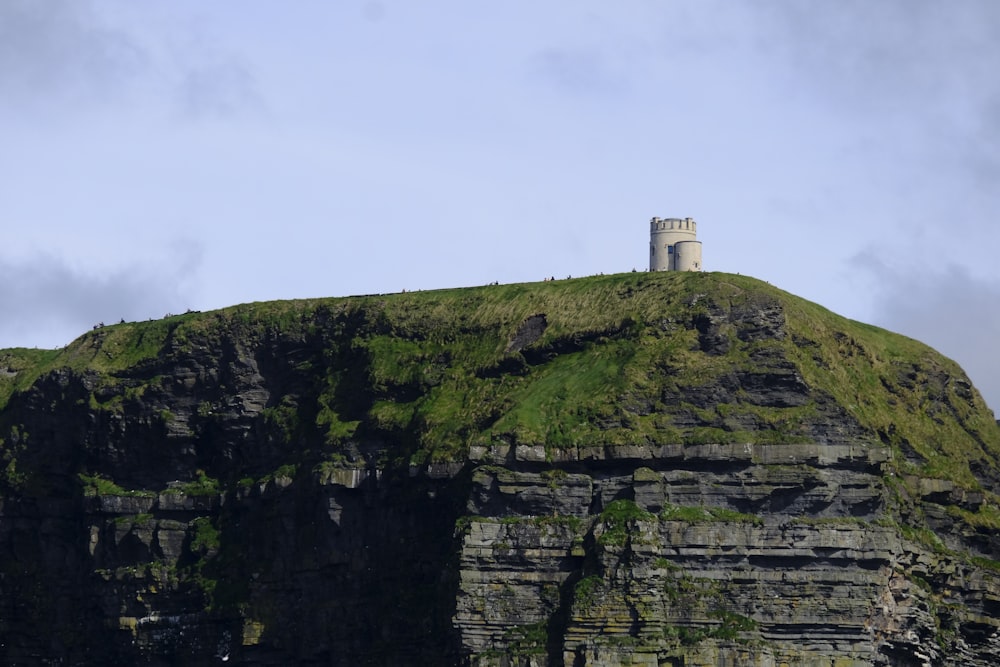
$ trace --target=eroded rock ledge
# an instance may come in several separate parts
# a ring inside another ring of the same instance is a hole
[[[461,521],[461,583],[455,623],[461,629],[463,645],[479,665],[503,665],[502,656],[520,656],[521,664],[608,665],[828,665],[991,664],[998,646],[996,615],[1000,612],[1000,576],[901,535],[899,527],[882,518],[888,490],[876,474],[809,465],[789,453],[788,464],[751,464],[737,472],[709,473],[700,466],[654,470],[646,466],[599,476],[558,471],[518,472],[491,465],[475,471],[468,517]]]

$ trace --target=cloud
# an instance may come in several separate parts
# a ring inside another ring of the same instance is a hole
[[[796,97],[809,99],[824,111],[833,110],[854,122],[877,125],[873,138],[895,133],[907,151],[924,151],[923,157],[942,166],[960,165],[965,175],[982,173],[991,185],[1000,169],[997,152],[1000,123],[1000,81],[994,73],[1000,69],[1000,4],[992,0],[967,0],[945,4],[934,0],[844,0],[836,3],[769,3],[757,5],[748,16],[760,33],[758,45],[790,77],[788,85]]]
[[[824,161],[836,178],[828,206],[857,221],[858,237],[881,249],[877,257],[906,264],[908,257],[923,256],[940,272],[934,277],[978,293],[981,286],[969,276],[996,270],[992,251],[1000,237],[995,221],[1000,199],[996,181],[1000,174],[1000,79],[994,73],[1000,69],[1000,2],[981,0],[943,3],[932,0],[843,0],[837,3],[762,2],[743,12],[759,34],[758,50],[769,63],[768,76],[776,77],[785,90],[788,103],[813,118],[833,136],[839,131],[839,151],[828,155]],[[935,285],[920,272],[884,272],[877,276],[881,284],[894,284],[905,279],[920,279],[914,287],[936,294]],[[970,268],[962,282],[960,269],[942,268],[952,264]],[[905,315],[908,324],[919,319],[914,311]],[[960,243],[940,243],[941,239],[961,239]],[[919,304],[904,300],[907,307],[918,308]]]
[[[774,3],[759,5],[751,12],[763,33],[760,45],[765,51],[784,52],[790,64],[812,75],[814,81],[848,86],[858,82],[880,82],[881,89],[865,91],[880,96],[896,95],[903,88],[920,92],[933,90],[942,85],[959,85],[968,77],[986,78],[991,71],[988,65],[967,61],[996,58],[995,32],[1000,23],[1000,6],[991,0],[975,0],[946,4],[929,0],[884,0],[875,4],[864,0],[843,0],[835,5],[810,6],[794,3]]]
[[[59,258],[39,256],[26,260],[11,261],[0,258],[0,310],[4,315],[0,322],[0,347],[56,347],[65,344],[100,322],[111,323],[124,319],[130,321],[161,317],[168,312],[182,312],[187,309],[195,277],[201,262],[201,248],[193,243],[175,243],[165,257],[98,274],[75,268]]]
[[[262,98],[258,91],[254,76],[248,68],[233,60],[193,66],[182,73],[176,91],[179,108],[185,116],[196,118],[215,117],[229,117],[251,110],[260,110],[263,105]]]
[[[1000,339],[1000,281],[976,278],[957,265],[947,266],[938,271],[922,269],[904,269],[887,266],[871,253],[865,252],[855,257],[852,264],[874,280],[876,299],[875,324],[924,342],[958,362],[970,377],[994,412],[1000,410],[1000,356],[997,352]]]
[[[531,59],[531,68],[544,81],[563,91],[577,95],[602,95],[622,93],[628,89],[628,80],[622,73],[614,71],[606,56],[601,51],[594,49],[558,49],[552,48],[540,52]]]
[[[114,5],[97,4],[89,0],[3,0],[0,4],[0,92],[7,106],[19,111],[44,109],[43,118],[78,113],[82,107],[118,110],[121,100],[140,101],[188,120],[209,117],[230,117],[247,110],[258,111],[264,104],[251,68],[240,56],[215,45],[213,30],[179,14],[155,24],[155,29],[120,10],[116,15]]]
[[[51,101],[66,96],[75,100],[105,97],[118,91],[143,70],[146,64],[146,54],[127,34],[104,25],[93,11],[91,3],[86,0],[4,0],[0,5],[0,88],[7,104],[28,104],[39,101]]]

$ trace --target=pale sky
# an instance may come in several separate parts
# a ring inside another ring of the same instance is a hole
[[[1000,224],[1000,3],[995,0],[621,0],[507,0],[500,2],[381,0],[213,0],[0,0],[0,347],[61,347],[100,321],[140,320],[255,301],[506,283],[646,269],[650,217],[695,217],[707,269],[752,275],[839,313],[925,341],[960,363],[994,409],[1000,409]]]

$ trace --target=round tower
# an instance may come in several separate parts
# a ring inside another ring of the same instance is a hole
[[[650,271],[702,271],[701,242],[696,240],[696,222],[690,218],[661,218],[653,217],[650,222]]]

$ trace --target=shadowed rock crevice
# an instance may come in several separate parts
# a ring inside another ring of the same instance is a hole
[[[506,353],[517,352],[534,343],[542,337],[548,325],[544,314],[537,314],[526,319],[519,328],[512,338],[505,351]]]

